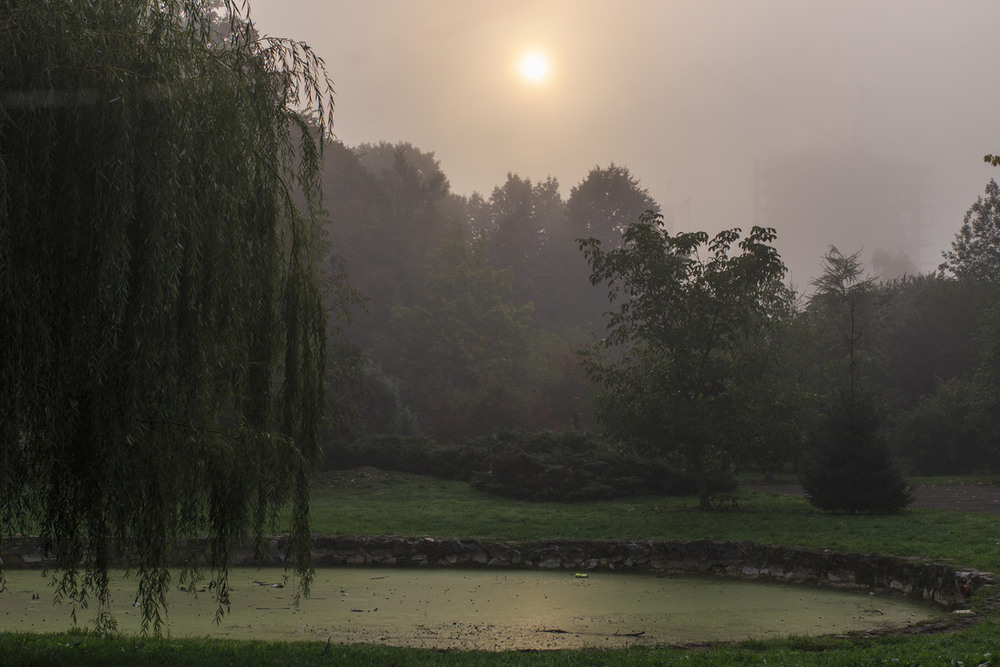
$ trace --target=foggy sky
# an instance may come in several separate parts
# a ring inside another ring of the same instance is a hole
[[[754,163],[773,153],[818,149],[841,150],[854,146],[891,155],[920,167],[926,175],[923,203],[926,247],[920,259],[920,269],[936,268],[969,207],[998,170],[982,164],[982,154],[1000,151],[1000,89],[996,75],[1000,4],[994,0],[721,1],[681,0],[252,0],[252,15],[262,33],[305,40],[324,58],[337,88],[334,135],[349,145],[379,141],[407,141],[436,155],[457,194],[488,193],[511,171],[534,180],[558,177],[565,195],[595,166],[626,165],[666,210],[675,209],[677,229],[747,228],[754,220]],[[512,74],[514,60],[526,45],[546,48],[554,60],[549,85],[529,87]]]

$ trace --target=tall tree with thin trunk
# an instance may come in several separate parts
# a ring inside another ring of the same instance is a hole
[[[317,281],[319,202],[317,171],[321,137],[331,123],[332,89],[321,60],[304,43],[260,38],[237,2],[118,0],[101,2],[0,0],[0,525],[3,535],[38,533],[57,558],[62,573],[56,595],[98,608],[100,627],[110,628],[108,567],[123,560],[135,568],[144,629],[159,632],[178,537],[210,534],[211,575],[221,614],[228,604],[227,570],[246,535],[260,549],[279,509],[291,500],[294,526],[285,548],[307,592],[310,568],[307,479],[316,459],[324,391],[325,321]],[[296,109],[312,109],[308,122]]]
[[[850,513],[898,511],[912,501],[911,490],[892,456],[882,431],[883,413],[864,371],[872,364],[873,339],[876,335],[875,282],[866,275],[857,253],[846,256],[832,245],[824,258],[825,268],[821,276],[812,282],[815,292],[809,303],[811,313],[819,318],[819,326],[832,337],[826,349],[833,361],[828,378],[830,389],[811,455],[804,468],[802,482],[809,502],[820,509]]]

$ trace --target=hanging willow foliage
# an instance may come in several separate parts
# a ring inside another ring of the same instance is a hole
[[[100,626],[110,627],[107,567],[124,560],[137,580],[144,630],[159,633],[176,545],[183,536],[211,534],[211,575],[221,614],[228,606],[227,568],[241,539],[261,546],[279,508],[291,500],[295,522],[287,553],[307,594],[310,571],[307,480],[317,458],[323,387],[325,321],[317,285],[319,198],[317,171],[322,137],[331,123],[332,87],[321,61],[301,42],[257,38],[246,7],[227,0],[0,0],[0,534],[39,534],[59,560],[58,595],[77,605],[98,605]],[[310,109],[308,123],[293,109]]]

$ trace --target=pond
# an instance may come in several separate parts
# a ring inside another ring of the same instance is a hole
[[[310,597],[293,609],[293,584],[283,586],[283,570],[242,568],[231,571],[232,609],[219,625],[213,624],[215,606],[212,593],[173,591],[169,598],[169,626],[171,637],[208,636],[244,639],[332,641],[336,643],[379,643],[398,646],[497,650],[520,649],[554,649],[736,640],[794,635],[813,635],[900,627],[943,616],[943,610],[895,596],[717,578],[655,576],[651,574],[530,570],[407,569],[343,568],[318,570]],[[69,606],[52,604],[52,589],[38,570],[7,571],[7,590],[0,595],[0,631],[57,632],[71,627]],[[138,632],[140,610],[132,606],[136,583],[117,574],[113,586],[113,607],[121,632]],[[86,610],[77,613],[82,625],[94,616]]]

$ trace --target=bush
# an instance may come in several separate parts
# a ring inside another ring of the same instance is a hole
[[[394,434],[406,436],[418,434],[420,430],[417,419],[413,411],[401,398],[399,380],[388,375],[377,362],[365,359],[362,366],[363,398],[360,410],[360,427],[363,434]]]
[[[581,432],[537,432],[509,431],[493,435],[471,438],[462,443],[439,443],[426,436],[373,435],[331,445],[327,451],[326,468],[345,469],[365,466],[466,481],[488,492],[508,497],[537,501],[568,501],[606,499],[647,494],[670,495],[690,495],[698,492],[694,477],[666,460],[650,460],[601,437]],[[736,486],[732,478],[712,480],[712,491],[727,490]]]
[[[871,395],[860,393],[851,396],[844,391],[835,396],[817,437],[812,457],[805,465],[802,483],[809,502],[819,509],[849,513],[868,512],[881,513],[899,511],[912,501],[912,492],[890,452],[881,431],[881,415]]]
[[[606,499],[647,494],[672,495],[689,495],[698,492],[695,477],[663,460],[651,460],[628,450],[609,440],[583,432],[529,432],[515,431],[469,440],[470,446],[477,451],[488,451],[485,469],[472,477],[473,485],[495,494],[534,501],[569,501]],[[712,481],[713,491],[731,488],[736,484],[730,479]]]
[[[912,473],[923,475],[958,474],[992,471],[997,469],[997,456],[987,445],[984,437],[977,429],[973,419],[972,390],[968,383],[954,379],[939,382],[934,395],[921,397],[913,408],[898,413],[893,420],[892,436],[895,450],[907,464]]]
[[[474,451],[467,444],[441,444],[426,436],[410,436],[387,434],[358,438],[352,441],[335,443],[327,451],[326,468],[340,470],[366,466],[372,466],[380,469],[436,476],[440,478],[468,481],[474,473],[482,467],[483,453]]]

